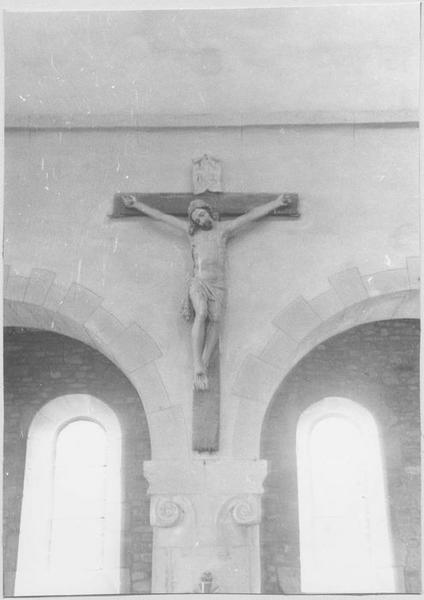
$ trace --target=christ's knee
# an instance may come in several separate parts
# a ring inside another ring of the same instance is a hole
[[[195,311],[195,313],[194,320],[198,322],[200,324],[205,324],[206,321],[208,317],[208,312],[206,307],[202,307]]]

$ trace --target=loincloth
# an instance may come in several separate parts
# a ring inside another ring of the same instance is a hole
[[[202,279],[195,276],[188,281],[187,292],[183,302],[181,311],[185,319],[189,321],[193,319],[195,314],[195,310],[190,295],[195,294],[199,296],[204,300],[207,307],[207,315],[210,321],[219,321],[224,306],[225,288],[224,282],[213,282]]]

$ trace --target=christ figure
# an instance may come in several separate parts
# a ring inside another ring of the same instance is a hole
[[[137,209],[144,214],[185,232],[188,236],[191,247],[192,261],[192,272],[185,304],[184,316],[189,320],[193,317],[192,334],[192,343],[194,374],[194,388],[198,390],[208,390],[207,372],[209,363],[218,340],[220,322],[224,307],[225,285],[225,254],[227,241],[244,226],[263,217],[282,206],[287,206],[290,202],[281,195],[274,200],[253,209],[241,216],[226,222],[219,223],[211,206],[202,199],[193,200],[188,207],[188,222],[153,208],[138,200],[132,195],[122,195],[125,206]]]

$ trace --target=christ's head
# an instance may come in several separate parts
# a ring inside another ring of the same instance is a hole
[[[190,203],[188,210],[188,214],[190,222],[190,226],[189,231],[190,235],[194,234],[196,230],[201,229],[206,231],[212,229],[214,223],[215,217],[211,206],[207,203],[201,200],[195,200]]]

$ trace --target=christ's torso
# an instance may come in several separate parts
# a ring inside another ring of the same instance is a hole
[[[215,225],[211,230],[197,230],[191,238],[191,247],[193,262],[193,275],[205,280],[212,282],[223,282],[225,271],[225,240],[219,227]]]

